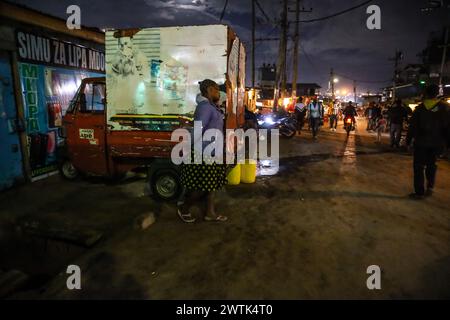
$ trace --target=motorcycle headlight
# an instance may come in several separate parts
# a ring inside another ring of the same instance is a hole
[[[266,123],[270,125],[275,124],[275,122],[271,117],[267,117],[265,120]]]

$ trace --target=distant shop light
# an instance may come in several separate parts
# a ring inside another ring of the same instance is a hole
[[[450,87],[450,84],[446,84],[445,86],[446,88]]]
[[[415,103],[410,103],[411,104],[408,104],[409,107],[412,111],[416,110],[414,109],[419,105]]]
[[[422,80],[420,82],[421,86],[422,85],[426,84],[426,81]]]
[[[259,107],[263,107],[263,103],[261,102],[256,102],[256,106]]]

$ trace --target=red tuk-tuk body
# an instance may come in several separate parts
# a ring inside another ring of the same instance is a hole
[[[65,134],[65,150],[61,165],[61,173],[67,178],[71,179],[76,177],[78,173],[114,178],[122,176],[127,172],[138,168],[149,167],[150,178],[157,176],[166,183],[170,183],[172,188],[178,183],[177,166],[173,165],[170,159],[171,151],[176,142],[171,142],[171,134],[173,130],[190,125],[191,119],[183,116],[131,115],[121,115],[125,121],[132,121],[136,119],[169,120],[171,124],[170,128],[165,127],[161,131],[155,130],[111,130],[107,125],[106,117],[105,78],[87,78],[83,81],[64,118],[63,123]],[[177,190],[159,196],[172,198]],[[161,171],[166,173],[160,178]],[[154,188],[158,188],[157,182],[155,182]]]

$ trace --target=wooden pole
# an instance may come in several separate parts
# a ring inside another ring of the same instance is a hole
[[[297,91],[298,68],[298,58],[299,36],[299,27],[300,5],[300,0],[296,0],[296,19],[295,26],[296,26],[294,42],[293,64],[293,69],[292,90],[292,97],[296,97]]]
[[[254,89],[255,85],[255,35],[256,19],[255,14],[255,0],[251,0],[252,2],[252,89]]]

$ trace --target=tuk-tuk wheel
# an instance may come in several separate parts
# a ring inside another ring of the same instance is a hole
[[[162,169],[158,170],[150,180],[153,195],[158,198],[164,200],[172,200],[178,197],[181,190],[180,182],[178,173],[176,171],[168,169]]]
[[[70,160],[66,159],[61,163],[60,170],[61,175],[66,179],[70,180],[74,180],[79,177],[79,173],[77,169],[75,168]]]

